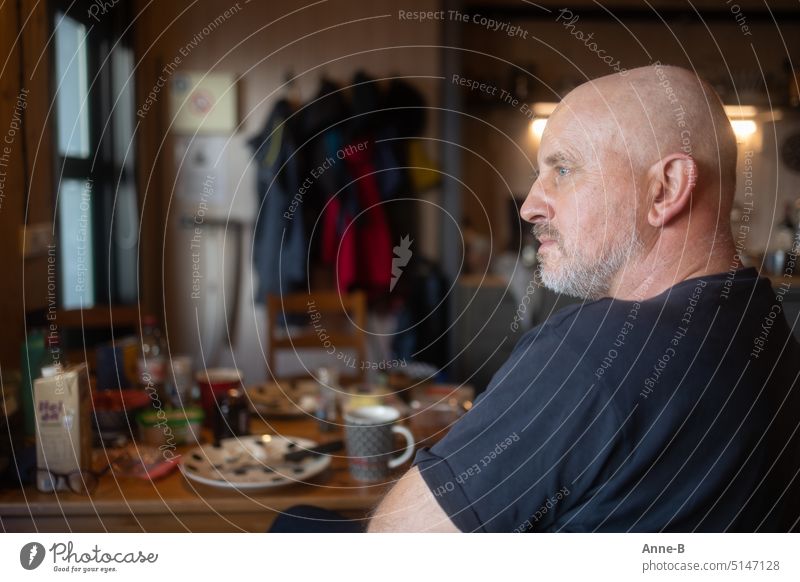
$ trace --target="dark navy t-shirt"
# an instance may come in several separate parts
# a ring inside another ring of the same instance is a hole
[[[511,532],[516,531],[797,531],[800,517],[800,425],[800,351],[780,308],[788,287],[774,287],[751,269],[687,280],[650,299],[636,302],[607,298],[566,308],[523,336],[510,357],[469,412],[432,448],[419,451],[415,463],[441,507],[461,531]]]

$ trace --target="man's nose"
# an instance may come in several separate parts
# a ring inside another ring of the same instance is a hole
[[[552,207],[548,196],[542,184],[542,180],[537,178],[534,182],[527,196],[520,209],[520,215],[522,219],[532,224],[539,223],[548,223],[553,217]]]

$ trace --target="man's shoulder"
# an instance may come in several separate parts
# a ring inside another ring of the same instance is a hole
[[[548,317],[545,321],[522,336],[520,343],[530,342],[553,335],[565,339],[573,344],[590,341],[605,334],[616,334],[620,325],[632,320],[647,320],[651,323],[672,325],[676,316],[682,316],[685,311],[694,312],[699,303],[707,306],[712,303],[721,305],[738,304],[745,300],[751,310],[763,302],[763,285],[768,285],[768,281],[761,279],[761,293],[752,293],[753,287],[759,280],[757,276],[750,274],[751,268],[737,273],[736,287],[740,292],[732,295],[724,273],[684,280],[654,296],[640,299],[621,299],[610,297],[576,303],[565,307]]]
[[[565,326],[568,328],[571,323],[581,314],[588,316],[599,311],[601,305],[612,301],[607,298],[597,300],[576,302],[563,307],[557,311],[548,315],[544,321],[527,332],[523,335],[523,339],[535,335],[536,331],[549,332],[556,331]]]
[[[601,299],[571,304],[548,316],[546,320],[523,334],[518,343],[516,349],[524,348],[528,349],[537,342],[541,344],[555,341],[559,344],[566,342],[574,349],[580,347],[581,342],[575,340],[583,338],[586,329],[598,329],[609,317],[616,318],[621,310],[620,303],[610,298]]]
[[[547,320],[531,329],[521,336],[508,360],[496,375],[494,385],[500,379],[513,379],[515,384],[524,386],[546,382],[565,382],[582,381],[590,377],[588,372],[593,370],[591,352],[596,345],[591,338],[592,330],[596,333],[601,329],[603,321],[610,317],[616,319],[616,307],[611,299],[605,298],[598,300],[572,304],[549,316]]]

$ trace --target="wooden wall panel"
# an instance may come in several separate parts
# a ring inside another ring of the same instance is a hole
[[[23,31],[24,53],[24,86],[28,89],[30,97],[25,125],[25,136],[28,153],[28,164],[25,170],[28,176],[29,198],[25,220],[27,225],[46,224],[52,228],[54,194],[53,167],[54,161],[52,124],[54,112],[50,111],[51,103],[51,47],[47,45],[50,33],[49,16],[46,2],[34,0],[22,0],[22,20],[26,23]],[[47,256],[39,256],[24,259],[25,276],[24,285],[25,307],[26,312],[45,308],[47,304]]]
[[[20,46],[17,40],[17,7],[15,2],[0,3],[0,102],[0,155],[2,159],[0,182],[0,254],[2,265],[0,276],[0,321],[2,325],[0,336],[0,363],[5,381],[9,370],[19,366],[20,341],[22,336],[22,265],[19,236],[24,210],[24,173],[22,165],[22,147],[23,137],[18,133],[12,136],[10,132],[15,108],[19,111],[17,102],[20,91]],[[6,137],[13,143],[7,144]]]

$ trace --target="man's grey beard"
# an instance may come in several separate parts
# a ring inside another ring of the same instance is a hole
[[[561,268],[557,273],[547,266],[545,260],[541,259],[537,270],[540,281],[547,288],[557,293],[589,300],[597,299],[608,295],[613,278],[626,264],[629,259],[638,255],[645,246],[634,228],[632,235],[625,240],[621,241],[597,261],[589,260],[577,253],[569,253],[566,249],[559,233],[545,227],[539,229],[537,225],[533,230],[537,237],[545,233],[553,239],[562,256]]]

